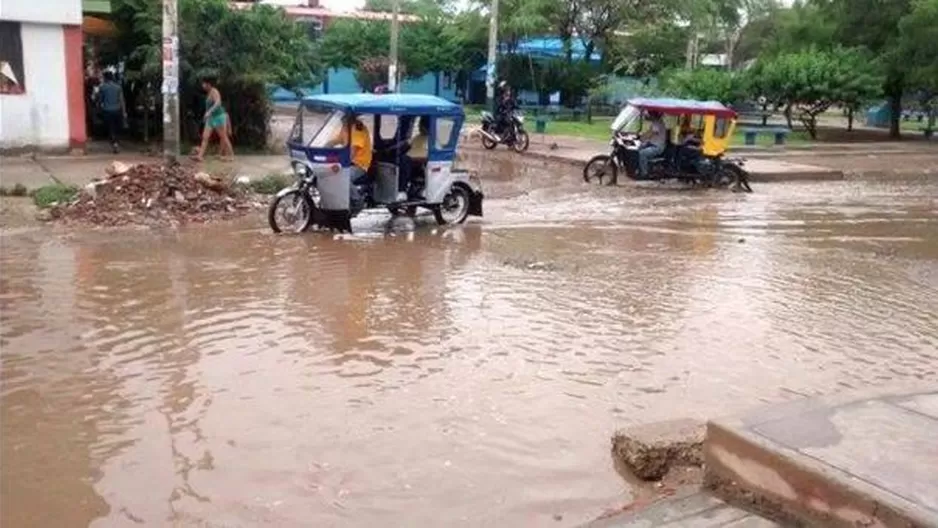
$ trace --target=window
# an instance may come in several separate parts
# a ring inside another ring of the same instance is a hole
[[[449,150],[455,147],[456,138],[454,132],[456,129],[456,121],[452,118],[436,118],[435,143],[435,148],[438,150]]]
[[[24,94],[26,89],[24,73],[21,27],[18,22],[0,21],[0,94]]]
[[[714,137],[720,139],[725,138],[727,134],[729,122],[726,118],[717,118],[715,122]]]
[[[303,123],[302,130],[304,138],[311,138],[309,146],[315,148],[329,148],[342,145],[335,145],[336,141],[343,139],[343,124],[344,112],[336,110],[332,111],[306,107],[303,116]],[[344,141],[347,142],[347,136]]]
[[[399,123],[398,117],[395,115],[380,115],[379,135],[380,139],[384,141],[391,142],[397,140],[397,135]]]

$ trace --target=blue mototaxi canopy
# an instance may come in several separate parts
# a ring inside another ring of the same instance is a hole
[[[316,106],[336,109],[357,114],[406,115],[462,116],[464,112],[461,106],[442,98],[430,95],[414,94],[379,94],[357,93],[355,94],[325,94],[308,96],[303,98],[303,104],[307,106]]]
[[[702,101],[667,98],[633,98],[628,101],[628,104],[644,110],[657,111],[668,115],[697,114],[714,115],[718,117],[727,117],[734,118],[738,115],[734,110],[716,101]]]

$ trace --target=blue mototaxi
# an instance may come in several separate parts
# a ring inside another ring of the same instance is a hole
[[[274,231],[303,231],[315,226],[351,232],[351,219],[364,209],[386,208],[394,214],[416,215],[417,208],[430,209],[439,225],[464,223],[468,216],[482,216],[483,194],[480,181],[468,172],[454,169],[453,162],[465,116],[461,106],[435,96],[411,94],[329,94],[310,96],[302,100],[287,144],[292,167],[298,181],[280,191],[270,205],[269,222]],[[372,161],[366,173],[353,181],[353,174],[362,172],[353,170],[353,127],[359,135],[366,129],[373,151]],[[407,155],[419,129],[426,144],[425,160],[413,160]]]

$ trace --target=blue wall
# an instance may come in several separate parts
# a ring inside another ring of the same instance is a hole
[[[427,74],[419,78],[413,79],[404,79],[400,87],[399,93],[430,94],[456,101],[456,94],[455,77],[442,73],[437,72]],[[326,93],[358,93],[362,91],[355,78],[355,70],[348,68],[341,68],[337,69],[330,69],[324,82],[314,86],[303,88],[302,92],[306,95],[310,95]],[[272,99],[276,101],[296,101],[297,97],[291,92],[275,86],[270,91]]]

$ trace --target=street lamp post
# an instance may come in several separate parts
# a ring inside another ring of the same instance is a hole
[[[388,91],[393,93],[397,92],[398,70],[398,52],[399,30],[399,20],[400,0],[394,0],[393,7],[390,42],[390,62],[388,70]]]
[[[179,90],[178,23],[177,0],[162,0],[163,11],[162,18],[162,72],[163,76],[161,90],[163,98],[163,153],[167,162],[172,162],[176,160],[180,153],[179,104]]]
[[[488,107],[492,107],[495,95],[495,88],[497,51],[498,9],[498,0],[492,0],[490,15],[489,37],[488,48],[488,55],[486,73],[486,98]]]

